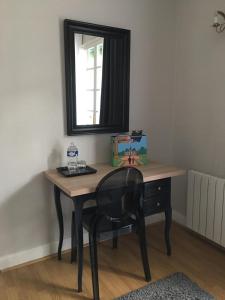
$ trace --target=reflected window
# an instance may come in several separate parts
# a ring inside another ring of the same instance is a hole
[[[77,121],[77,125],[88,125],[99,124],[100,120],[101,90],[102,84],[102,75],[103,53],[103,45],[104,39],[100,37],[93,36],[80,34],[75,34],[75,45],[76,67],[76,99],[77,109],[76,113]]]

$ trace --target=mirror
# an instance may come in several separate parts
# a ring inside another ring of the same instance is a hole
[[[67,117],[67,134],[70,135],[90,133],[125,132],[129,130],[129,75],[130,53],[130,32],[129,30],[110,27],[69,20],[65,20],[64,24],[66,83]]]

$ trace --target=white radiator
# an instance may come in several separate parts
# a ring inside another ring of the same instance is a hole
[[[218,244],[225,247],[225,179],[215,177],[191,170],[188,173],[188,185],[187,208],[187,226],[194,231],[202,235]]]

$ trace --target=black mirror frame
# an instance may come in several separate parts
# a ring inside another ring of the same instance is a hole
[[[125,132],[129,131],[129,95],[130,73],[130,30],[82,22],[65,19],[64,22],[64,35],[65,57],[65,68],[66,90],[66,99],[67,121],[67,135],[71,136],[79,134],[114,133]],[[123,77],[123,82],[121,92],[123,96],[122,101],[123,112],[122,115],[122,122],[118,126],[88,125],[76,125],[76,97],[75,74],[74,38],[74,33],[82,33],[104,37],[110,36],[114,37],[119,36],[123,38],[124,47],[124,51],[123,55],[124,65],[122,69]]]

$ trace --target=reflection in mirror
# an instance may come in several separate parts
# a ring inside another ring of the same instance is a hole
[[[92,125],[100,123],[100,105],[101,101],[102,79],[103,51],[104,42],[104,38],[101,37],[75,33],[75,59],[76,89],[76,115],[77,125]]]

